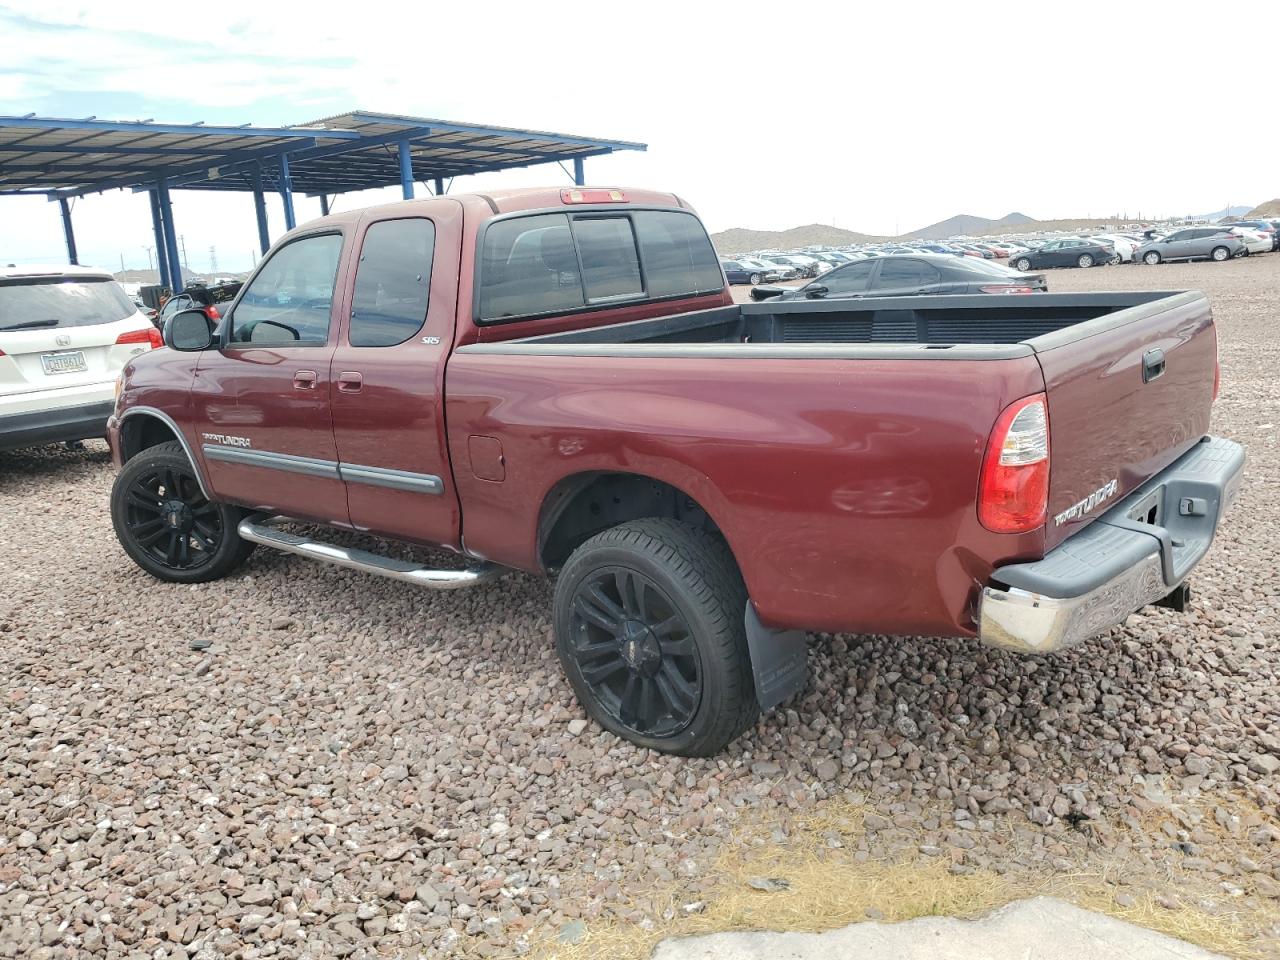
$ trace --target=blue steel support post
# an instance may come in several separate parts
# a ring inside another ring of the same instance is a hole
[[[328,197],[325,193],[319,196],[320,205],[322,216],[328,216],[330,213],[330,209]]]
[[[70,206],[67,198],[60,198],[59,203],[61,211],[69,263],[74,266],[79,264],[72,222]]]
[[[405,138],[399,141],[398,151],[399,167],[403,198],[407,200],[414,198],[414,184],[409,139]]]
[[[164,225],[169,274],[164,283],[174,295],[180,292],[183,286],[182,267],[178,252],[177,236],[168,186],[166,180],[162,179],[157,184],[160,207]]]
[[[166,286],[169,281],[165,233],[157,190],[151,189],[149,193],[152,215],[155,244],[158,279],[160,286]]]
[[[442,196],[445,192],[443,178],[439,177],[434,179],[434,188],[436,196]]]
[[[253,173],[253,195],[258,234],[261,253],[265,256],[270,246],[270,239],[262,178],[261,164],[258,164]]]
[[[279,188],[282,200],[286,229],[291,231],[296,225],[292,194],[292,185],[287,154],[280,154],[280,179]]]
[[[584,163],[583,157],[575,157],[573,161],[574,177],[575,186],[585,186]]]

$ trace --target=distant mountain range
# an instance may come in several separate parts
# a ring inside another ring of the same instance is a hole
[[[883,241],[896,238],[867,234],[823,224],[810,224],[782,231],[770,231],[733,228],[712,235],[711,239],[720,254],[726,256],[767,249],[793,249],[809,246],[840,246]],[[1040,221],[1019,212],[1012,212],[998,219],[962,214],[915,230],[897,239],[935,240],[958,236],[980,236],[1042,230],[1061,231],[1114,228],[1122,223],[1112,218]],[[1254,208],[1234,206],[1205,214],[1189,215],[1188,219],[1216,221],[1227,217],[1280,216],[1280,197]]]
[[[869,235],[821,224],[811,224],[782,231],[768,231],[733,228],[711,235],[714,246],[721,255],[733,255],[765,249],[791,249],[814,245],[839,246],[880,241],[886,237]]]
[[[1012,212],[997,220],[973,215],[958,215],[905,234],[906,238],[921,239],[942,239],[955,236],[974,235],[1004,228],[1015,228],[1022,225],[1035,222],[1032,218],[1018,212]]]
[[[1227,218],[1236,218],[1241,217],[1250,212],[1251,207],[1247,205],[1241,205],[1237,206],[1232,206],[1207,213],[1188,215],[1186,219],[1193,220],[1200,220],[1215,221]]]

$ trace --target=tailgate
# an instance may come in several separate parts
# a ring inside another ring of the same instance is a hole
[[[1216,335],[1207,299],[1199,292],[1176,294],[1116,312],[1031,340],[1045,377],[1052,453],[1045,550],[1052,549],[1179,457],[1208,432],[1217,361]]]

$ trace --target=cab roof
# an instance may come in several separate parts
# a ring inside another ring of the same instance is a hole
[[[577,204],[566,201],[566,195],[573,191],[582,191],[587,198],[598,192],[619,192],[624,200],[608,202],[621,208],[637,205],[692,209],[677,196],[671,193],[622,187],[535,187],[476,193],[463,193],[401,201],[335,213],[324,219],[330,222],[350,223],[369,213],[383,215],[394,212],[400,214],[418,211],[425,213],[434,206],[446,202],[458,202],[466,206],[486,206],[496,215],[526,210],[562,207],[570,210]]]

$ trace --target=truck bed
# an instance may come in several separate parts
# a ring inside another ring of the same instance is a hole
[[[976,295],[837,300],[808,300],[741,304],[614,325],[532,337],[485,345],[485,352],[537,353],[610,356],[733,356],[905,358],[913,353],[939,360],[941,349],[963,359],[1002,359],[1029,355],[1204,299],[1198,292],[1149,291],[1006,296]]]
[[[1040,559],[1183,454],[1208,433],[1217,342],[1207,300],[1196,291],[929,297],[741,304],[575,331],[458,346],[447,369],[447,420],[469,551],[509,565],[536,570],[539,508],[567,476],[632,473],[670,484],[707,512],[733,548],[762,621],[810,629],[945,635],[971,632],[978,588],[998,565]],[[1042,393],[1047,397],[1051,463],[1046,525],[1026,534],[993,533],[979,523],[975,500],[984,450],[999,413],[1015,400]],[[474,443],[501,436],[503,483],[472,463]]]

